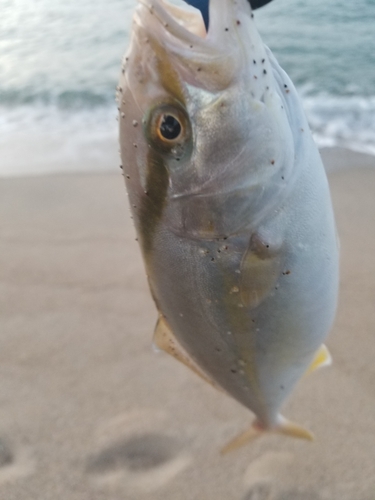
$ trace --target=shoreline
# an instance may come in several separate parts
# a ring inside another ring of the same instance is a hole
[[[36,147],[29,133],[23,143],[25,158],[19,158],[16,154],[18,141],[8,143],[5,147],[0,144],[3,164],[0,180],[16,178],[31,178],[44,176],[79,175],[93,174],[98,175],[114,174],[119,170],[120,160],[117,143],[108,139],[100,141],[96,144],[94,150],[86,149],[83,145],[75,151],[74,155],[60,158],[58,152],[61,147],[56,140],[52,140],[45,144]],[[319,149],[327,173],[350,168],[372,168],[375,164],[375,156],[345,148],[344,147],[326,147]],[[26,156],[30,159],[26,164]]]

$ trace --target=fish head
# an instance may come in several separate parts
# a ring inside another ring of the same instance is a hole
[[[134,219],[145,241],[149,240],[160,222],[182,237],[209,239],[235,234],[256,223],[272,209],[282,193],[287,193],[293,174],[294,141],[279,84],[274,76],[269,54],[256,29],[251,9],[247,0],[210,0],[210,25],[207,33],[200,11],[190,7],[180,8],[160,0],[141,0],[134,16],[130,46],[125,58],[118,90],[121,152]]]

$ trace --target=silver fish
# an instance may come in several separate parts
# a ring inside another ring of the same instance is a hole
[[[323,342],[334,320],[338,288],[338,244],[327,178],[294,86],[260,38],[247,0],[210,0],[210,29],[206,32],[199,10],[173,6],[162,0],[141,0],[134,16],[130,47],[125,57],[118,89],[121,155],[131,209],[148,276],[150,287],[159,315],[154,337],[155,343],[251,410],[256,417],[252,427],[229,444],[225,451],[236,447],[267,430],[312,439],[312,433],[280,416],[280,408],[304,373],[331,360]]]

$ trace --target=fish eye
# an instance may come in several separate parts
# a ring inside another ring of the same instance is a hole
[[[180,137],[182,130],[182,126],[180,122],[177,117],[171,114],[162,114],[159,120],[157,131],[159,136],[163,140],[174,141]]]
[[[158,152],[165,154],[169,157],[179,161],[191,153],[192,141],[192,130],[188,114],[184,107],[178,102],[159,102],[148,109],[143,120],[143,131],[150,147],[152,147]]]

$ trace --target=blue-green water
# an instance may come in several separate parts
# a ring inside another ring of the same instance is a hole
[[[132,13],[136,0],[0,0],[0,132],[2,141],[20,129],[58,132],[60,126],[67,142],[80,141],[83,135],[112,137],[116,135],[114,91],[117,81],[121,58],[127,44]],[[375,154],[375,0],[275,0],[254,14],[264,41],[273,50],[281,64],[291,77],[302,95],[306,111],[317,141],[321,145],[342,145]]]

